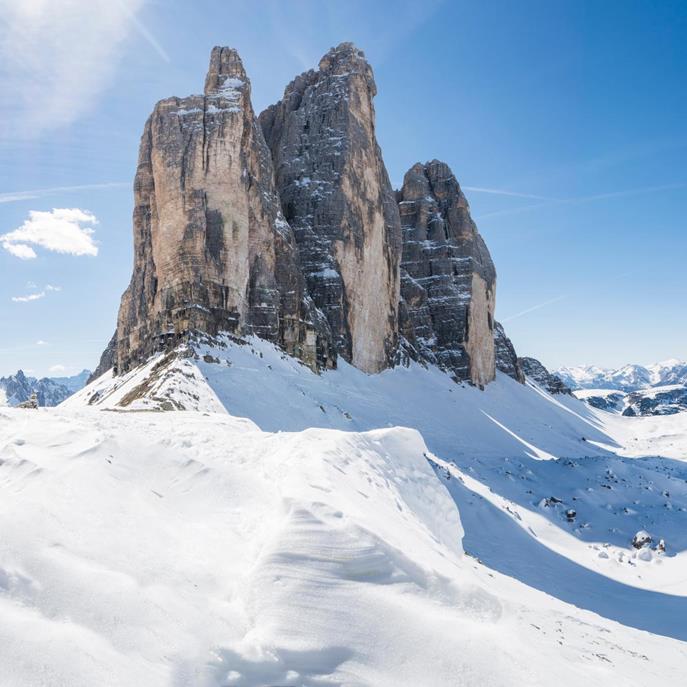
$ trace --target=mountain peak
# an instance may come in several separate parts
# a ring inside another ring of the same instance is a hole
[[[234,49],[229,47],[215,46],[211,52],[209,68],[206,78],[204,91],[205,95],[221,95],[228,89],[234,90],[242,88],[249,83],[243,64],[238,52]]]

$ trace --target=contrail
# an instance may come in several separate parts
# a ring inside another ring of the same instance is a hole
[[[20,191],[0,193],[0,203],[6,203],[19,201],[33,199],[62,192],[66,192],[86,190],[97,190],[126,187],[130,186],[130,182],[110,182],[108,183],[80,185],[39,189],[34,190]]]
[[[548,202],[539,203],[525,206],[486,213],[475,217],[476,220],[499,216],[518,214],[527,211],[547,207],[551,207],[559,205],[574,205],[601,200],[631,196],[670,190],[682,189],[687,187],[687,182],[679,182],[669,184],[639,188],[575,197],[560,199],[548,199]],[[529,197],[536,198],[536,196],[530,196]],[[463,187],[468,189],[471,187]]]
[[[519,192],[501,189],[497,189],[481,187],[467,186],[461,186],[462,189],[467,191],[497,195],[542,200],[555,202],[559,200],[554,198],[543,196]]]
[[[145,27],[131,10],[127,7],[125,3],[119,0],[118,4],[131,22],[134,27],[138,32],[153,48],[164,61],[169,63],[171,61],[169,56],[165,50],[149,30]]]
[[[515,314],[501,320],[502,324],[513,320],[530,313],[539,309],[567,298],[567,295],[562,295],[533,306]]]

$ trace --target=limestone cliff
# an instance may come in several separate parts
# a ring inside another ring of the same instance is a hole
[[[572,395],[572,392],[557,375],[550,373],[544,365],[539,360],[529,357],[520,357],[518,360],[526,377],[530,379],[552,394],[563,394]]]
[[[513,344],[506,334],[504,329],[501,323],[495,322],[494,336],[495,342],[495,356],[496,368],[514,379],[520,383],[525,383],[525,376]]]
[[[398,197],[403,235],[403,250],[401,266],[401,315],[400,330],[412,354],[421,360],[436,364],[447,371],[457,380],[467,380],[479,386],[487,385],[495,375],[494,318],[496,273],[489,253],[470,215],[468,204],[452,172],[445,163],[435,160],[426,164],[416,164],[406,174]]]
[[[326,315],[338,354],[366,372],[378,372],[392,363],[397,345],[399,289],[400,229],[398,210],[376,138],[373,99],[376,89],[371,68],[362,52],[348,42],[328,52],[320,61],[319,68],[300,75],[287,86],[282,100],[261,114],[260,121],[273,157],[277,185],[285,218],[293,228],[300,251],[301,263],[310,293],[318,308]]]
[[[134,237],[134,268],[131,282],[122,299],[118,320],[115,365],[120,373],[157,351],[175,344],[190,332],[254,334],[278,344],[314,368],[333,365],[329,326],[308,295],[299,265],[297,248],[290,225],[284,219],[276,191],[270,154],[251,105],[250,84],[238,54],[230,48],[213,48],[204,94],[183,98],[171,97],[159,102],[144,127],[135,182]]]

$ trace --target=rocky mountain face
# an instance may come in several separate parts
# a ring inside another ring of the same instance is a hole
[[[669,415],[687,411],[687,385],[673,385],[632,392],[627,394],[622,414],[628,416]]]
[[[213,48],[203,95],[160,100],[144,127],[134,188],[134,266],[131,282],[122,298],[116,331],[93,377],[111,368],[121,375],[158,352],[172,349],[197,335],[226,333],[240,338],[253,334],[274,343],[315,370],[335,367],[338,355],[367,373],[379,372],[409,357],[441,367],[455,379],[483,386],[494,378],[497,365],[520,382],[524,379],[511,343],[494,322],[496,269],[470,215],[468,204],[449,166],[436,160],[410,168],[398,193],[392,190],[376,137],[373,99],[377,91],[372,71],[362,52],[347,42],[327,52],[316,69],[299,75],[286,87],[283,99],[256,118],[250,101],[250,83],[237,53],[229,48]]]
[[[520,383],[525,383],[525,376],[521,364],[514,347],[511,341],[508,337],[501,323],[495,322],[494,332],[495,356],[496,369],[508,375]]]
[[[29,400],[32,393],[36,393],[39,406],[56,406],[77,391],[84,387],[91,371],[85,370],[78,374],[70,377],[46,378],[38,379],[27,375],[20,369],[15,375],[0,378],[0,405],[16,406]]]
[[[403,251],[401,263],[401,289],[402,303],[401,332],[419,358],[435,364],[448,371],[458,380],[468,380],[481,387],[491,381],[495,374],[494,327],[495,288],[496,274],[490,255],[470,216],[468,204],[452,172],[445,163],[434,160],[426,164],[416,164],[406,174],[398,197],[403,235]]]
[[[135,183],[134,238],[135,263],[131,283],[123,297],[118,318],[115,366],[122,373],[154,352],[174,345],[190,332],[255,334],[279,345],[314,368],[333,365],[329,327],[308,296],[300,269],[293,232],[284,218],[274,184],[271,157],[251,105],[250,84],[237,52],[227,48],[214,48],[203,95],[160,100],[144,128]]]
[[[398,209],[376,138],[373,99],[376,89],[372,71],[362,52],[347,42],[325,54],[318,68],[300,75],[287,86],[282,100],[261,113],[260,122],[273,157],[277,188],[285,217],[293,229],[300,252],[301,264],[311,296],[328,321],[337,352],[346,360],[366,372],[377,372],[391,365],[396,350],[399,294],[399,265],[401,233]]]
[[[541,362],[534,358],[530,357],[522,357],[518,359],[525,376],[552,394],[563,394],[572,395],[572,392],[559,377],[549,372]]]

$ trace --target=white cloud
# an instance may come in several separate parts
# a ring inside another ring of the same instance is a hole
[[[23,303],[36,301],[45,298],[48,292],[58,292],[62,290],[61,287],[48,284],[45,286],[43,290],[20,296],[12,296],[11,301],[18,303]],[[34,289],[38,287],[30,281],[28,288]],[[46,342],[38,341],[36,345],[45,345]]]
[[[11,254],[21,259],[27,260],[36,258],[37,256],[35,252],[31,247],[24,244],[13,244],[9,242],[2,242],[2,247]]]
[[[37,257],[30,243],[50,251],[78,256],[86,255],[97,256],[98,248],[93,239],[94,230],[90,226],[98,223],[97,218],[90,212],[76,208],[57,208],[50,211],[30,211],[28,219],[17,229],[0,236],[2,247],[13,255],[22,259],[32,259]]]
[[[0,87],[4,93],[11,93],[12,97],[0,116],[0,132],[6,137],[18,135],[35,137],[45,132],[71,123],[90,111],[114,74],[125,41],[132,31],[137,31],[150,41],[152,36],[146,34],[136,16],[146,0],[3,0],[2,5],[2,24],[0,40]]]
[[[44,291],[36,293],[26,295],[24,296],[14,296],[10,299],[14,302],[29,302],[41,299],[45,297],[46,293]]]
[[[37,342],[36,340],[36,345],[39,346],[43,346],[48,345],[48,342],[47,342],[43,340],[38,340]]]
[[[66,372],[67,368],[64,365],[60,364],[55,364],[50,367],[49,370],[50,373],[57,374]]]

